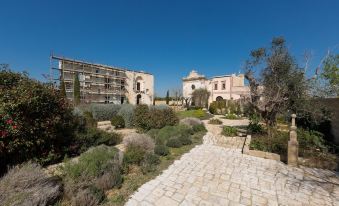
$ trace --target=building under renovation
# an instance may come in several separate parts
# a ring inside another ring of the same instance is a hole
[[[82,103],[108,103],[121,104],[125,103],[138,104],[147,104],[149,105],[153,103],[154,93],[154,78],[152,74],[141,71],[136,71],[104,65],[91,63],[82,61],[59,57],[55,56],[51,56],[51,68],[52,73],[51,75],[55,80],[59,80],[63,79],[65,84],[67,98],[72,101],[74,96],[74,85],[75,75],[78,75],[80,83],[80,94]]]

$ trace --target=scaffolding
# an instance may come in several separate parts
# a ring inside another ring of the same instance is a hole
[[[73,101],[73,95],[74,79],[75,75],[79,75],[81,103],[109,103],[122,104],[126,98],[127,77],[126,72],[127,70],[115,67],[105,65],[89,63],[87,62],[51,55],[51,70],[50,72],[51,80],[57,87],[60,83],[61,79],[64,81],[66,89],[66,95],[69,100]]]

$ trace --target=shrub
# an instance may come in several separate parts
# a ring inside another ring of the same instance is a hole
[[[256,114],[251,114],[249,120],[250,118],[250,122],[247,129],[251,134],[260,134],[264,132],[264,130],[260,124],[259,121],[260,123],[260,116]]]
[[[200,132],[203,131],[207,131],[204,125],[202,124],[198,125],[194,125],[193,128],[192,127],[194,133]]]
[[[287,143],[289,138],[288,133],[284,132],[281,132],[277,131],[274,135],[273,139],[265,135],[256,135],[251,139],[250,148],[253,149],[267,152],[271,152],[279,154],[283,156],[283,157],[286,156],[287,152]]]
[[[91,188],[84,189],[79,191],[72,199],[72,205],[77,206],[84,206],[82,205],[91,206],[96,206],[100,204],[105,197],[105,195],[103,191],[98,189],[94,187],[89,187]]]
[[[174,111],[170,108],[162,109],[157,109],[153,108],[149,110],[150,112],[150,118],[148,122],[149,122],[148,129],[153,129],[151,128],[159,129],[164,127],[168,125],[172,126],[177,124],[178,123],[178,119]]]
[[[149,124],[151,116],[150,115],[149,107],[146,105],[137,105],[134,112],[134,125],[138,128],[145,130],[147,130],[151,129]]]
[[[212,114],[217,114],[217,108],[218,110],[217,106],[217,102],[212,102],[209,107],[209,112]]]
[[[130,104],[123,104],[120,109],[117,114],[123,117],[125,125],[125,127],[129,128],[133,127],[133,123],[134,115],[135,106]]]
[[[263,133],[264,129],[263,128],[260,124],[255,124],[250,122],[250,123],[247,128],[248,132],[250,132],[252,134],[258,134]]]
[[[73,140],[76,127],[76,122],[72,114],[72,108],[53,85],[41,83],[35,80],[30,79],[26,74],[17,73],[6,70],[0,69],[0,132],[1,141],[0,146],[0,174],[3,173],[7,166],[17,164],[30,159],[34,158],[41,162],[48,164],[60,160],[64,155]]]
[[[91,128],[84,131],[86,132],[79,133],[76,135],[76,139],[74,143],[73,144],[74,146],[72,147],[74,151],[72,152],[76,153],[80,153],[85,152],[88,148],[92,146],[96,146],[102,144],[109,145],[107,146],[114,145],[120,143],[122,138],[120,134],[114,132],[110,133],[104,132],[106,131],[99,130],[95,128]]]
[[[94,146],[102,144],[109,146],[113,146],[118,144],[122,141],[122,137],[119,133],[113,132],[108,132],[98,130],[100,135],[98,139],[96,139],[96,142]]]
[[[182,145],[188,145],[192,144],[192,140],[191,140],[190,136],[181,136],[178,138]]]
[[[160,130],[161,129],[152,129],[148,131],[147,134],[148,135],[153,139],[155,140],[158,135],[158,134]]]
[[[208,123],[211,124],[218,124],[218,125],[222,124],[222,121],[216,118],[212,118],[214,119],[210,119]]]
[[[181,141],[177,138],[170,138],[167,142],[166,144],[168,147],[177,148],[181,147],[182,145]]]
[[[157,166],[160,162],[160,159],[158,155],[151,153],[147,153],[144,158],[144,159],[141,163],[141,169],[144,174],[150,172],[152,172],[156,170],[156,164]]]
[[[159,132],[155,140],[157,145],[158,144],[166,144],[167,140],[173,137],[188,136],[192,134],[193,134],[193,130],[189,127],[185,125],[179,125],[175,126],[167,126],[159,130]]]
[[[200,119],[192,117],[187,117],[185,118],[180,120],[180,124],[183,124],[191,127],[195,125],[199,125],[203,123],[202,122]]]
[[[117,115],[118,112],[121,106],[122,105],[108,104],[92,104],[91,107],[91,111],[93,115],[93,118],[98,121],[105,121],[110,120],[114,117],[113,116]]]
[[[101,202],[103,198],[101,198],[102,191],[110,186],[112,187],[120,185],[122,181],[121,172],[119,162],[119,154],[117,149],[102,145],[97,147],[93,148],[86,152],[80,155],[77,161],[73,161],[67,160],[62,168],[63,174],[65,193],[65,197],[70,199],[74,202],[78,202],[82,203],[82,200],[89,198],[88,201],[96,203],[97,201]],[[102,183],[103,179],[107,180],[106,184]],[[79,194],[75,197],[74,194]]]
[[[114,128],[124,128],[125,126],[124,118],[123,117],[119,115],[115,115],[111,120],[111,124],[114,126],[116,127]]]
[[[167,146],[163,145],[156,145],[154,149],[154,153],[161,156],[167,156],[169,153],[169,148]]]
[[[153,139],[148,136],[149,135],[143,134],[138,134],[134,133],[136,134],[131,134],[127,136],[123,139],[123,144],[124,144],[126,148],[132,147],[139,147],[143,149],[145,151],[149,152],[154,150],[154,146],[155,146]]]
[[[236,136],[237,134],[237,129],[233,127],[229,126],[224,126],[222,131],[222,135],[227,136]]]
[[[64,174],[65,174],[66,178],[70,178],[73,180],[87,179],[88,180],[94,179],[99,176],[105,171],[111,171],[111,168],[115,167],[118,161],[118,152],[116,148],[113,148],[103,145],[92,148],[79,156],[78,162],[70,161],[66,161],[62,169]]]
[[[225,117],[227,119],[234,119],[232,120],[237,119],[239,118],[236,116],[236,115],[232,113],[233,114],[226,114]]]
[[[48,177],[43,170],[44,169],[37,164],[28,162],[10,169],[6,175],[1,178],[0,183],[0,205],[53,205],[58,199],[62,193],[62,184],[60,179],[55,177]]]
[[[133,145],[129,145],[131,146],[128,146],[125,152],[124,157],[124,163],[127,164],[137,164],[139,165],[144,158],[146,151],[142,148],[139,146]]]
[[[95,186],[101,190],[104,191],[106,191],[116,186],[117,186],[121,185],[122,181],[122,176],[120,172],[120,168],[118,164],[113,164],[112,167],[108,168],[108,171],[105,171],[103,175],[95,179]]]

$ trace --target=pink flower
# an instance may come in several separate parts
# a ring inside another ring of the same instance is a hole
[[[13,122],[12,118],[11,120],[10,118],[8,121],[7,119],[7,124],[12,124]]]

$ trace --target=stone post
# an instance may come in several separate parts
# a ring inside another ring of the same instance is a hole
[[[290,139],[288,142],[288,155],[287,159],[288,161],[288,165],[296,167],[298,166],[298,145],[296,129],[297,128],[295,124],[296,113],[291,115],[292,119],[292,123],[290,129]]]

